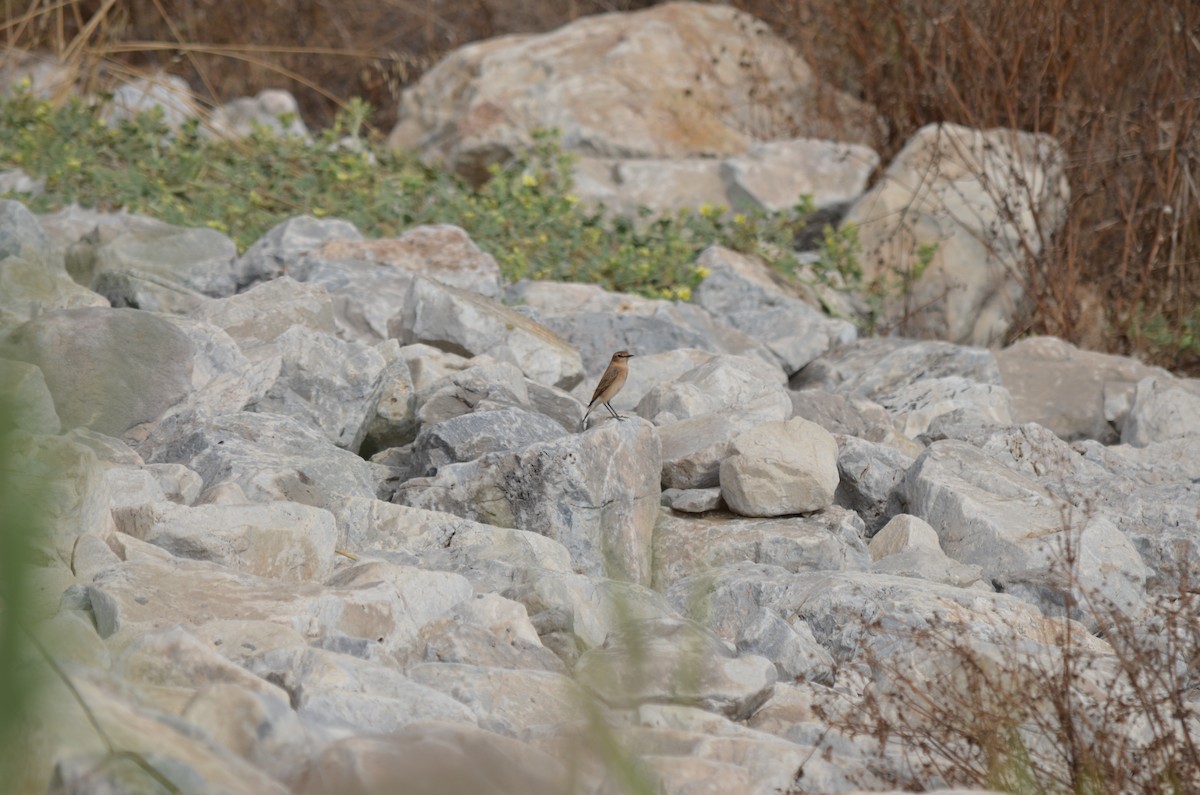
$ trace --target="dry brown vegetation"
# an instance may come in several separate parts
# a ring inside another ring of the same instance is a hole
[[[1072,197],[1068,226],[1022,274],[1034,305],[1015,335],[1050,332],[1093,348],[1133,353],[1177,369],[1200,373],[1200,51],[1200,4],[1192,0],[1013,0],[738,0],[735,4],[763,19],[802,50],[824,80],[878,106],[886,126],[879,147],[886,163],[918,126],[944,120],[982,128],[1004,126],[1053,134],[1067,150]],[[293,90],[310,125],[328,123],[340,102],[357,95],[377,107],[376,122],[385,131],[392,123],[398,91],[446,52],[466,42],[499,34],[548,30],[583,14],[644,8],[648,0],[445,0],[253,0],[241,3],[187,0],[4,0],[4,43],[66,54],[86,81],[95,83],[133,67],[161,66],[186,78],[201,96],[221,101],[269,86]]]
[[[1066,148],[1072,197],[1068,224],[1043,258],[1027,264],[1025,278],[1035,306],[1017,333],[1053,333],[1094,348],[1136,353],[1180,370],[1200,371],[1200,34],[1200,5],[1192,0],[1148,0],[1134,4],[1106,0],[1018,0],[1001,4],[987,0],[741,0],[738,5],[762,18],[802,49],[821,77],[877,106],[886,123],[886,134],[880,146],[885,164],[917,127],[942,120],[980,128],[1007,127],[1053,134]]]

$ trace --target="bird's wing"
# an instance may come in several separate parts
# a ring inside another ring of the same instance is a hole
[[[598,400],[603,394],[618,378],[620,371],[617,367],[610,366],[603,375],[592,396],[589,407],[594,406]]]

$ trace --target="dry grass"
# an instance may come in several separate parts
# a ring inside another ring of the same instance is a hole
[[[1191,0],[1147,0],[1143,3],[1119,3],[1112,0],[1021,0],[1005,4],[982,0],[739,0],[738,5],[761,17],[805,52],[819,75],[878,107],[888,128],[881,146],[885,164],[919,126],[943,120],[980,128],[1009,127],[1052,134],[1065,146],[1072,197],[1068,224],[1045,255],[1026,263],[1025,281],[1035,306],[1016,333],[1053,333],[1094,348],[1136,353],[1177,369],[1200,371],[1200,28],[1200,5]]]

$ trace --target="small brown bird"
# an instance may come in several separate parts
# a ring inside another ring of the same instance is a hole
[[[584,415],[583,422],[586,427],[588,417],[593,409],[602,404],[618,421],[625,419],[611,407],[610,402],[618,393],[624,385],[628,376],[628,367],[627,360],[635,355],[623,350],[613,354],[609,365],[600,380]]]

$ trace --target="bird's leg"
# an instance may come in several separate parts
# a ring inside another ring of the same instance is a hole
[[[612,408],[609,402],[605,402],[604,405],[612,415],[615,418],[619,421],[623,421],[625,417],[623,417]]]

